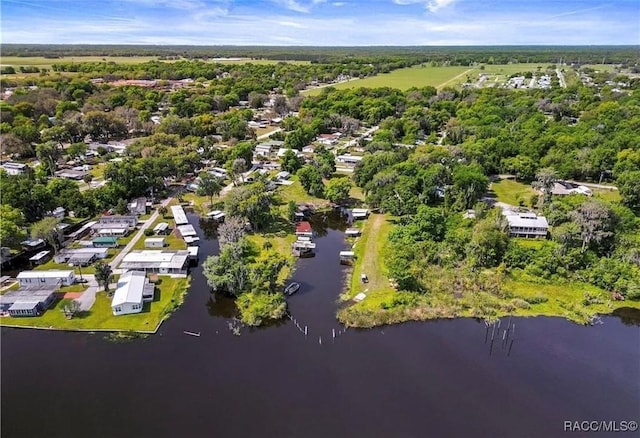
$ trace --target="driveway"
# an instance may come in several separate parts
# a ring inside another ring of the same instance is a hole
[[[95,302],[96,296],[96,292],[98,291],[99,287],[98,283],[95,278],[94,274],[83,274],[82,277],[88,281],[88,288],[84,291],[80,297],[75,300],[80,303],[80,311],[89,311]]]

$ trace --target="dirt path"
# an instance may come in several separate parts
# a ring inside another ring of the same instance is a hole
[[[475,68],[471,68],[448,80],[440,84],[435,88],[439,89],[442,88],[452,82],[475,70]]]

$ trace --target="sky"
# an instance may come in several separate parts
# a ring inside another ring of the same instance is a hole
[[[335,0],[0,0],[0,35],[2,43],[209,45],[295,45],[318,46],[416,45],[595,45],[640,44],[640,0]]]

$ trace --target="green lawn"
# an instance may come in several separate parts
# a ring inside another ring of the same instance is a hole
[[[317,205],[326,205],[330,203],[325,199],[317,198],[307,194],[298,179],[297,175],[293,175],[290,180],[293,181],[293,185],[283,185],[279,187],[277,191],[282,200],[285,204],[292,200],[297,203],[311,203]]]
[[[144,243],[145,239],[149,237],[164,237],[166,244],[164,248],[166,250],[183,250],[187,248],[187,244],[179,235],[176,229],[174,219],[166,219],[161,216],[160,215],[148,229],[153,230],[158,223],[167,222],[172,232],[168,235],[160,235],[142,236],[133,246],[132,250],[142,250],[146,249]]]
[[[7,317],[0,318],[0,325],[20,327],[30,327],[51,328],[63,330],[128,331],[154,332],[160,323],[164,319],[181,304],[189,284],[189,278],[172,278],[161,275],[160,282],[156,289],[156,298],[153,302],[145,304],[142,312],[138,314],[113,316],[111,306],[111,300],[106,293],[98,293],[95,302],[90,311],[68,320],[61,311],[61,301],[58,301],[40,317],[11,318]]]
[[[65,263],[56,263],[53,258],[46,263],[34,267],[33,270],[74,270],[76,276],[80,276],[80,273],[85,274],[95,274],[95,268],[93,264],[86,266],[80,268],[76,266],[72,267]],[[113,248],[108,250],[108,256],[104,259],[100,260],[108,264],[110,261],[120,249]],[[121,249],[124,246],[121,240],[118,240]]]
[[[2,66],[10,65],[16,67],[25,66],[35,66],[41,68],[46,68],[51,69],[53,64],[81,63],[88,62],[114,62],[120,64],[135,64],[158,60],[157,56],[135,56],[131,57],[111,56],[85,56],[63,57],[59,58],[31,57],[1,56],[0,61]]]
[[[592,189],[594,197],[603,199],[603,200],[611,202],[617,202],[621,201],[621,197],[618,190],[596,189]]]
[[[536,194],[530,184],[523,183],[512,180],[503,179],[492,183],[491,186],[491,190],[495,195],[498,201],[518,206],[522,201],[527,207],[530,203],[530,200],[532,195]]]

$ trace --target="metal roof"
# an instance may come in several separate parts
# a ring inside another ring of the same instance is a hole
[[[189,222],[182,206],[171,206],[171,209],[173,217],[175,221],[176,225],[181,225],[188,224]]]
[[[182,269],[186,264],[190,253],[186,250],[179,250],[175,251],[167,250],[139,250],[132,251],[125,256],[119,267],[123,269],[158,269],[162,268],[171,269]]]
[[[192,224],[188,224],[186,225],[181,225],[177,227],[182,237],[191,236],[196,236],[197,234]]]
[[[23,278],[65,278],[73,275],[74,271],[70,270],[27,270],[19,273],[16,278],[20,279]]]
[[[112,307],[128,303],[141,304],[143,299],[143,293],[145,285],[148,281],[145,272],[141,271],[130,271],[120,276],[117,283],[117,287],[114,293],[111,305]]]

